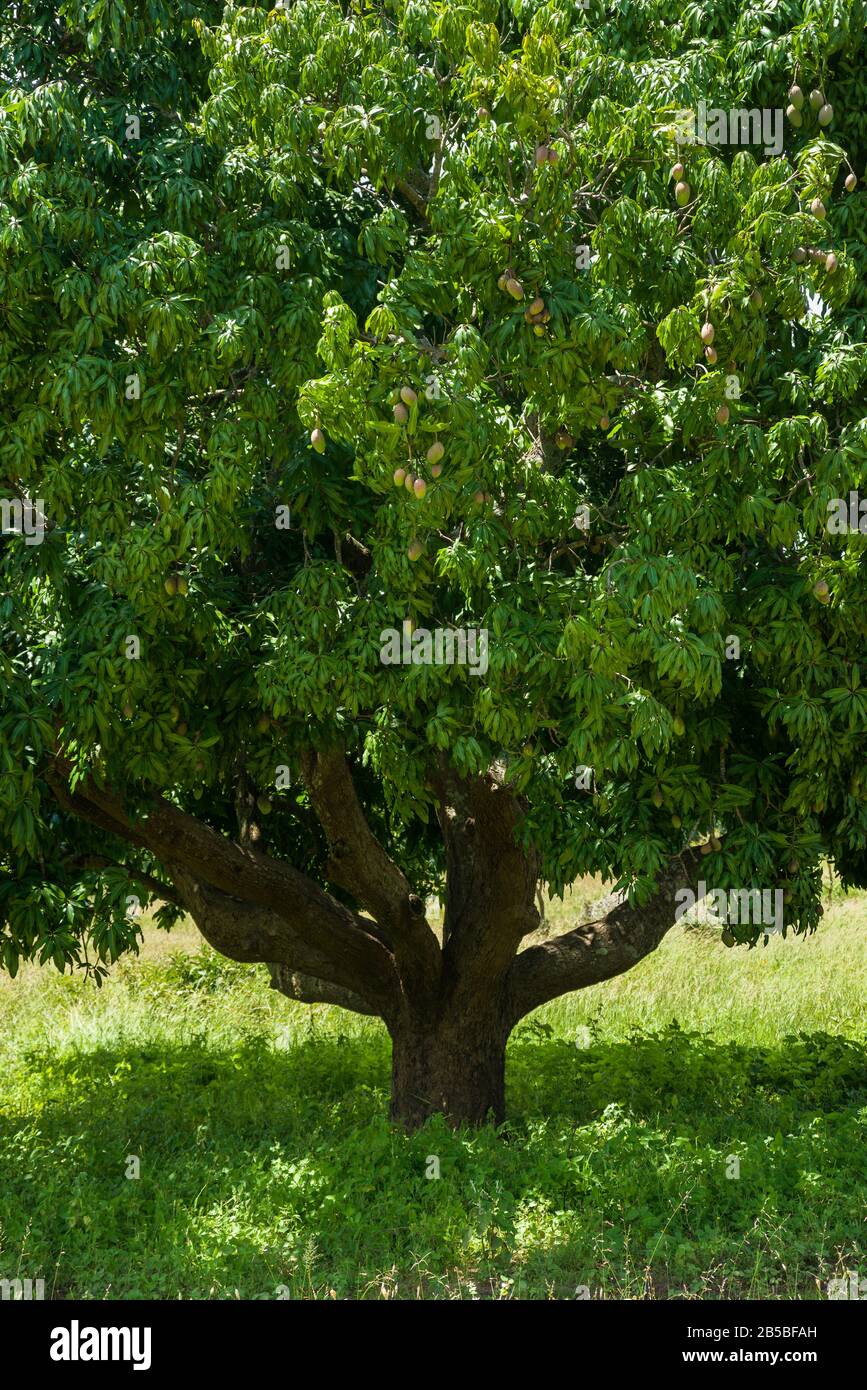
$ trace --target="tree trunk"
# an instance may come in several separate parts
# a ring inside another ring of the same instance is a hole
[[[479,1011],[470,1017],[461,1019],[446,1016],[433,1020],[404,1019],[392,1029],[392,1075],[391,1118],[410,1130],[418,1128],[431,1114],[442,1113],[452,1127],[481,1125],[490,1120],[501,1124],[505,1110],[505,1050],[509,1030],[504,1018]]]

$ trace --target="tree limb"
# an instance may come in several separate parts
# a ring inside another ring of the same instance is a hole
[[[427,202],[419,192],[403,178],[398,177],[394,179],[394,186],[400,194],[415,210],[424,223],[428,222]]]
[[[350,893],[356,901],[373,915],[396,959],[401,976],[407,985],[423,992],[434,991],[440,979],[441,954],[438,942],[425,917],[424,906],[400,868],[391,859],[371,831],[358,797],[348,764],[342,751],[333,749],[317,752],[309,751],[302,756],[302,772],[311,803],[328,841],[330,856],[324,870],[328,879]]]
[[[202,883],[180,865],[172,865],[171,870],[178,887],[180,899],[208,944],[228,958],[249,963],[268,963],[273,986],[291,998],[307,1003],[321,1002],[334,1004],[362,1014],[377,1015],[379,1010],[375,1001],[362,993],[334,983],[316,973],[331,969],[328,959],[303,942],[274,914],[233,899]]]
[[[399,988],[393,960],[374,924],[340,903],[308,877],[282,861],[236,844],[160,797],[152,796],[133,824],[120,798],[88,779],[79,782],[74,793],[69,788],[70,763],[58,756],[45,775],[61,806],[127,841],[148,849],[169,868],[174,880],[180,887],[182,874],[189,893],[191,883],[218,891],[236,902],[269,911],[272,927],[266,932],[260,924],[248,947],[252,953],[236,959],[281,960],[281,950],[274,950],[274,923],[279,922],[285,935],[285,959],[301,945],[313,952],[322,968],[311,972],[376,1001],[378,1011],[389,1011],[397,1004]],[[252,917],[242,919],[252,932]],[[245,949],[238,938],[234,949]],[[301,960],[297,968],[307,969]]]
[[[277,989],[291,999],[308,1004],[321,1003],[332,1004],[363,1015],[372,1015],[376,1013],[362,996],[307,974],[302,973],[282,964],[272,964],[270,968],[272,988]]]
[[[509,971],[506,983],[508,1016],[512,1027],[522,1017],[540,1005],[563,994],[606,980],[626,971],[657,947],[676,919],[676,893],[687,886],[696,894],[700,874],[707,866],[697,850],[687,850],[670,864],[649,901],[642,907],[632,906],[620,895],[612,895],[598,907],[608,909],[598,918],[539,945],[529,947],[517,955]]]
[[[513,793],[493,776],[461,779],[444,761],[433,780],[439,804],[439,816],[447,855],[447,892],[444,931],[444,969],[456,990],[466,994],[468,1003],[484,981],[486,989],[504,978],[522,938],[538,926],[539,914],[535,899],[538,876],[538,856],[518,843],[518,827],[523,808]]]

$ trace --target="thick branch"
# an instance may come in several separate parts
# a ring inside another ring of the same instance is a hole
[[[461,779],[445,765],[435,780],[447,859],[447,896],[444,929],[445,970],[456,990],[467,994],[468,1001],[480,986],[496,988],[508,969],[522,938],[538,926],[539,915],[535,900],[538,871],[537,855],[519,844],[517,832],[522,809],[515,795],[493,776]]]
[[[425,199],[414,187],[401,177],[396,177],[393,184],[403,198],[415,209],[422,221],[427,222],[428,218],[427,203]]]
[[[415,894],[402,871],[389,857],[370,829],[356,792],[350,770],[342,751],[332,750],[306,753],[302,760],[302,770],[311,803],[328,841],[330,856],[324,870],[328,879],[348,891],[375,919],[394,954],[404,984],[418,994],[434,990],[440,977],[441,955],[437,939],[426,920],[423,901]]]
[[[293,970],[289,967],[277,963],[270,966],[272,986],[290,998],[306,1004],[323,1003],[339,1006],[350,1011],[366,1015],[376,1014],[376,1010],[370,1007],[362,996],[318,978]]]
[[[330,971],[330,961],[301,940],[273,913],[236,900],[200,882],[180,865],[172,864],[170,868],[182,902],[206,941],[224,956],[244,963],[268,962],[273,987],[302,1003],[327,1002],[367,1015],[379,1013],[376,1002],[355,991],[334,983],[316,972]]]
[[[620,895],[612,895],[603,905],[609,909],[598,918],[551,940],[524,950],[514,960],[507,978],[508,1013],[512,1027],[523,1016],[542,1004],[563,994],[597,983],[625,972],[657,947],[676,919],[677,891],[687,887],[696,892],[704,861],[697,850],[687,850],[670,864],[649,901],[642,907],[632,907]]]
[[[330,896],[312,880],[285,863],[236,844],[156,795],[133,824],[118,797],[89,780],[78,784],[74,793],[68,788],[69,764],[58,758],[45,776],[63,807],[129,842],[145,847],[165,864],[188,873],[194,880],[239,902],[268,910],[287,929],[293,955],[292,963],[302,970],[308,968],[294,954],[297,942],[310,949],[326,969],[311,972],[375,1000],[382,1013],[396,1005],[398,990],[392,958],[373,923],[361,917]],[[266,952],[238,958],[266,961],[282,959],[269,943]]]
[[[311,803],[328,841],[330,856],[324,868],[328,879],[351,893],[362,907],[368,910],[386,932],[391,920],[400,916],[413,890],[399,867],[393,863],[371,831],[358,799],[346,759],[341,752],[330,750],[325,752],[309,752],[302,758],[302,771]]]

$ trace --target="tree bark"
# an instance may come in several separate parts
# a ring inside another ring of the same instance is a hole
[[[448,1014],[430,1020],[405,1018],[392,1028],[392,1065],[391,1120],[413,1131],[433,1114],[443,1114],[452,1127],[483,1125],[487,1122],[502,1123],[505,1113],[505,1053],[509,1027],[501,1011],[481,1008],[468,1016]]]

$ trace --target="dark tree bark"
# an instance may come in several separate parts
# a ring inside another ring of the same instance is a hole
[[[496,774],[467,780],[442,764],[432,778],[448,867],[442,943],[426,919],[422,900],[370,830],[343,753],[327,750],[307,753],[302,766],[308,794],[330,850],[325,878],[352,898],[352,908],[285,862],[261,851],[239,783],[239,833],[233,841],[156,795],[135,818],[125,808],[123,797],[90,779],[70,785],[72,767],[58,756],[44,775],[61,807],[102,828],[111,839],[148,850],[165,869],[160,879],[129,869],[131,879],[163,890],[186,909],[213,948],[238,961],[268,963],[273,987],[299,1002],[331,1004],[384,1019],[392,1041],[392,1119],[411,1129],[440,1112],[454,1125],[503,1121],[505,1110],[505,1050],[509,1034],[519,1019],[548,1000],[620,974],[655,949],[675,920],[676,890],[688,886],[696,893],[702,859],[691,850],[671,862],[649,902],[639,909],[614,896],[600,904],[594,919],[559,937],[522,949],[523,939],[539,925],[537,856],[519,841],[523,805]],[[117,867],[117,853],[104,861]]]
[[[392,1032],[392,1071],[391,1118],[409,1129],[415,1129],[434,1113],[444,1113],[452,1123],[478,1126],[489,1120],[500,1124],[505,1116],[505,1054],[509,1028],[503,1008],[482,1007],[472,1014],[448,1012],[432,1019],[402,1020]]]

